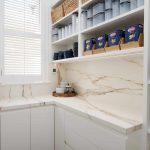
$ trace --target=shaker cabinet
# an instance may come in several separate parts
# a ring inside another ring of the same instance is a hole
[[[31,150],[54,150],[54,110],[53,106],[46,106],[48,107],[43,107],[35,108],[31,109]]]
[[[15,111],[3,112],[1,114],[1,150],[30,150],[30,110],[28,109],[26,110],[19,110]]]
[[[56,124],[55,133],[55,150],[84,150],[82,149],[89,150],[136,150],[141,150],[140,144],[140,140],[139,136],[141,131],[136,132],[132,134],[126,135],[118,132],[112,129],[101,124],[95,122],[90,119],[62,109],[57,107],[56,109],[55,107],[55,126]]]
[[[12,111],[2,112],[1,115],[1,150],[54,150],[54,107],[52,106],[47,106],[43,107],[40,107],[22,110]]]

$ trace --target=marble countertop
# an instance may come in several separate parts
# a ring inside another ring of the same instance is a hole
[[[26,98],[22,98],[10,99],[0,100],[0,112],[13,110],[20,109],[27,109],[27,108],[43,106],[50,105],[55,105],[64,108],[64,109],[75,113],[102,125],[112,129],[116,131],[126,135],[136,131],[142,128],[142,122],[141,122],[134,120],[130,120],[126,118],[123,118],[118,115],[111,114],[110,112],[103,110],[98,109],[86,101],[79,97],[67,98],[57,98],[50,96],[40,96],[42,97]]]

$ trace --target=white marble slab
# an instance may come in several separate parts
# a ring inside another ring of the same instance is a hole
[[[50,96],[42,96],[40,97],[36,97],[28,99],[27,98],[9,99],[1,100],[0,103],[0,108],[1,112],[5,111],[9,111],[19,109],[24,109],[28,108],[44,106],[49,105],[56,105],[65,109],[69,111],[71,111],[77,114],[87,118],[91,120],[92,121],[97,122],[97,123],[112,129],[123,134],[128,134],[142,128],[142,123],[135,120],[131,120],[126,118],[122,118],[121,116],[117,116],[106,111],[97,109],[85,101],[80,97],[68,98],[57,98]]]

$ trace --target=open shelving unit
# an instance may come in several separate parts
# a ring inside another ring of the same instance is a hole
[[[110,59],[118,57],[127,57],[135,55],[144,55],[144,48],[140,47],[142,48],[137,48],[125,50],[117,51],[110,52],[98,54],[85,56],[78,57],[66,59],[58,60],[52,62],[54,63],[64,63],[77,62],[86,61],[101,60],[106,59]]]
[[[123,29],[131,25],[138,23],[144,23],[144,38],[146,39],[150,39],[150,2],[149,0],[145,0],[145,5],[135,9],[104,22],[92,27],[82,30],[81,29],[81,25],[80,21],[81,15],[82,10],[88,8],[89,6],[94,4],[98,0],[90,0],[83,4],[82,5],[81,0],[79,0],[79,6],[77,9],[70,13],[66,16],[52,25],[52,28],[57,26],[58,25],[63,24],[67,24],[70,19],[71,19],[71,15],[75,12],[79,12],[79,32],[54,42],[52,42],[52,44],[51,48],[52,52],[56,52],[72,48],[71,45],[72,47],[73,42],[78,42],[78,47],[79,51],[78,53],[78,57],[60,60],[56,60],[56,61],[51,60],[51,63],[55,64],[60,63],[70,63],[86,61],[90,61],[108,59],[113,59],[123,57],[127,57],[139,55],[143,55],[144,59],[144,102],[143,123],[143,133],[144,133],[142,138],[143,142],[142,150],[149,150],[150,148],[150,91],[150,49],[150,44],[149,40],[145,40],[144,47],[138,48],[128,49],[124,50],[105,53],[92,55],[88,56],[83,56],[84,44],[83,44],[85,39],[90,39],[88,38],[95,37],[103,33],[108,33],[113,31],[117,29]],[[62,0],[58,0],[60,1],[53,6],[53,7],[57,6]]]
[[[108,57],[111,58],[111,55],[114,56],[114,53],[116,57],[118,57],[122,56],[121,54],[125,55],[129,54],[130,55],[132,50],[133,53],[131,54],[135,55],[139,53],[139,49],[143,49],[141,48],[139,48],[131,50],[127,50],[124,52],[111,52],[109,55],[108,53],[104,54],[100,54],[88,56],[83,56],[84,44],[83,44],[85,39],[87,39],[91,37],[95,37],[102,33],[108,33],[120,28],[120,27],[123,29],[131,25],[138,23],[143,23],[144,21],[144,6],[140,6],[142,7],[137,8],[126,13],[113,18],[107,21],[105,21],[99,24],[92,27],[88,28],[84,30],[81,30],[81,25],[79,22],[79,31],[78,32],[56,41],[52,42],[52,48],[53,52],[61,51],[69,49],[73,48],[72,47],[74,42],[78,42],[78,48],[79,50],[78,55],[80,55],[76,58],[64,59],[63,60],[51,61],[54,63],[66,63],[87,60],[90,58],[90,60],[100,59]],[[79,7],[58,21],[56,23],[52,24],[52,28],[56,27],[60,25],[64,25],[68,24],[69,21],[71,21],[72,14],[75,12],[78,12],[79,14],[79,21],[80,23],[81,22],[80,18],[81,16],[80,15],[82,11],[82,9],[86,9],[91,5],[98,1],[90,0],[85,3],[86,4],[81,4],[81,0],[79,3]],[[61,1],[56,4],[53,7],[57,6]]]

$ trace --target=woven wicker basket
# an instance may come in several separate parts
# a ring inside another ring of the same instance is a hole
[[[63,5],[63,7],[65,15],[69,14],[71,12],[77,8],[78,8],[79,2],[79,0],[64,0]]]
[[[54,23],[58,21],[59,20],[64,17],[64,13],[63,6],[62,4],[52,10],[51,14],[52,18],[52,22]]]

